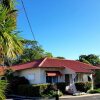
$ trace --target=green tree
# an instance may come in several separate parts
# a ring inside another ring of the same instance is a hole
[[[83,55],[79,56],[79,61],[89,64],[96,66],[100,64],[100,59],[98,55],[92,54],[88,54],[90,55]],[[95,72],[95,76],[94,79],[95,85],[98,85],[98,83],[100,87],[100,70],[96,70]]]
[[[2,80],[2,82],[0,79],[0,100],[5,100],[6,99],[5,94],[5,90],[7,86],[7,82]]]
[[[8,58],[14,58],[17,56],[15,55],[22,54],[23,50],[23,47],[19,37],[16,30],[16,16],[15,18],[16,11],[14,9],[14,2],[11,0],[10,5],[10,7],[6,7],[2,4],[0,4],[0,64],[3,64],[4,63],[4,59],[5,57]]]
[[[55,58],[62,59],[66,59],[63,57],[59,56]]]
[[[27,40],[26,39],[22,40],[22,41],[24,48],[23,54],[17,57],[17,59],[15,59],[13,64],[25,63],[26,62],[35,60],[47,57],[53,57],[51,53],[47,52],[45,52],[45,50],[39,45],[37,41]]]
[[[16,57],[16,55],[22,54],[23,51],[23,47],[19,37],[17,34],[16,27],[16,10],[13,8],[15,8],[15,4],[14,0],[1,0],[0,3],[0,64],[4,65],[4,59],[7,58],[8,58],[12,59]],[[0,79],[0,100],[5,100],[5,91],[7,83],[5,81],[1,81]]]
[[[90,54],[88,55],[80,55],[78,60],[82,62],[94,65],[96,65],[100,64],[100,60],[99,56],[98,56],[94,54]]]

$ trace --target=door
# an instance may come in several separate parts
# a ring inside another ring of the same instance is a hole
[[[70,82],[70,74],[65,74],[65,82],[69,84]]]

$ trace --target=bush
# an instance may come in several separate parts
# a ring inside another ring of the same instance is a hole
[[[41,97],[43,92],[46,90],[49,85],[50,84],[40,84],[38,85],[19,85],[18,88],[18,95],[29,96],[34,96],[39,97],[40,96]]]
[[[12,76],[14,77],[10,80],[9,81],[8,91],[7,94],[17,94],[18,90],[17,92],[18,89],[18,86],[21,85],[25,84],[29,84],[29,81],[24,77]]]
[[[31,86],[33,85],[19,85],[17,91],[17,95],[26,96],[36,96],[34,95],[38,93],[38,91],[36,91],[36,89]]]
[[[64,94],[60,91],[58,90],[58,91],[53,90],[51,90],[46,93],[47,94],[42,94],[42,97],[54,97],[58,95],[58,92],[59,91],[59,97],[60,96],[62,96]]]
[[[69,83],[62,82],[60,83],[56,83],[57,87],[57,89],[59,89],[63,94],[67,94],[66,93],[65,89],[68,84]]]
[[[75,85],[77,90],[83,92],[87,92],[90,88],[91,90],[91,82],[79,82],[75,83]]]
[[[55,85],[51,84],[39,84],[37,85],[19,85],[18,88],[18,95],[28,96],[41,97],[47,96],[48,97],[52,97],[56,95],[57,95],[57,91],[56,90]],[[63,93],[59,91],[59,96],[63,95],[61,94]]]

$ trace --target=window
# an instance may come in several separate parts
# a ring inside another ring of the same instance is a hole
[[[46,82],[49,83],[57,83],[58,81],[58,77],[63,75],[58,71],[46,71]]]
[[[69,84],[70,82],[70,74],[65,74],[65,82]]]
[[[58,77],[56,76],[50,77],[52,76],[46,76],[46,82],[49,83],[57,83],[58,81]]]

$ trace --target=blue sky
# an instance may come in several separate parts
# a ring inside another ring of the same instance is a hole
[[[33,29],[36,39],[42,46],[46,51],[50,52],[55,56],[62,56],[68,59],[78,59],[79,55],[84,54],[95,54],[100,55],[100,10],[100,0],[23,0],[24,3]],[[29,28],[25,15],[23,10],[22,5],[19,0],[19,2],[17,8],[19,9],[17,22],[18,30],[21,31],[21,36],[27,39],[33,39],[32,35]]]

